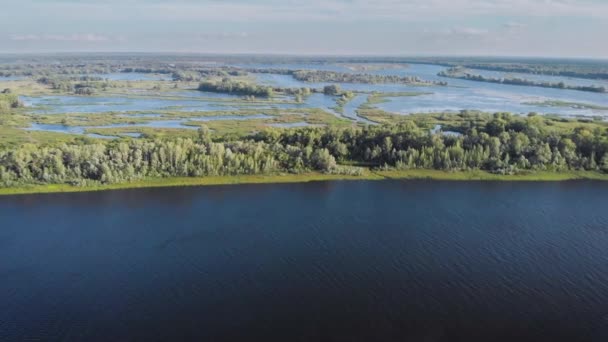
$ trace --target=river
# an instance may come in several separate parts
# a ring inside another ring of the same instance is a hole
[[[384,181],[362,181],[272,185],[250,185],[131,190],[69,194],[26,195],[0,197],[0,341],[33,340],[100,341],[129,340],[278,341],[607,341],[608,333],[608,183],[586,181],[555,183]]]

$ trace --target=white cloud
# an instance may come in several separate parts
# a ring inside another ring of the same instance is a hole
[[[528,25],[520,22],[516,22],[512,21],[504,24],[504,28],[511,30],[515,30],[524,29],[528,27]]]
[[[463,36],[478,36],[487,35],[490,31],[486,29],[482,29],[470,27],[456,27],[447,31],[446,33],[450,35]]]
[[[283,0],[260,0],[256,1],[230,0],[223,1],[211,0],[152,1],[148,0],[94,1],[87,0],[83,1],[66,0],[54,1],[29,0],[30,4],[34,4],[39,8],[43,7],[60,15],[72,11],[83,15],[96,17],[105,16],[132,17],[135,12],[141,18],[169,19],[194,19],[218,21],[244,21],[248,22],[262,20],[268,21],[311,20],[333,20],[401,19],[418,20],[444,16],[452,17],[459,16],[475,16],[492,15],[538,17],[569,16],[582,16],[608,18],[608,1],[602,0],[408,0],[313,0],[305,1]],[[27,4],[28,0],[22,1]]]
[[[0,19],[11,20],[16,13],[28,13],[31,17],[44,18],[51,21],[58,20],[80,20],[84,18],[103,20],[201,20],[218,22],[297,21],[323,20],[329,21],[378,20],[394,19],[399,20],[429,20],[430,18],[496,14],[533,16],[580,15],[608,17],[608,3],[589,0],[411,0],[313,0],[305,1],[283,0],[253,0],[249,1],[237,0],[202,0],[198,1],[184,0],[171,1],[141,0],[111,0],[103,1],[81,0],[21,0],[8,6],[9,8],[0,13]]]
[[[252,35],[247,32],[205,32],[207,33],[195,34],[195,38],[203,40],[223,40],[244,39],[248,38]]]
[[[15,33],[10,35],[0,33],[0,51],[27,49],[119,49],[143,51],[194,49],[216,52],[346,53],[465,54],[579,54],[585,56],[608,56],[608,47],[601,43],[604,34],[608,29],[608,0],[307,0],[20,0],[11,2],[0,11],[0,32]]]
[[[52,41],[75,42],[104,42],[114,40],[114,39],[104,35],[95,34],[91,33],[85,34],[70,34],[66,35],[56,34],[45,34],[41,35],[33,34],[27,34],[23,35],[19,34],[10,35],[9,39],[13,41]],[[119,37],[115,40],[124,39],[123,37]]]
[[[40,36],[31,34],[26,34],[24,35],[18,34],[16,35],[10,35],[9,38],[10,40],[15,41],[31,41],[40,40]]]

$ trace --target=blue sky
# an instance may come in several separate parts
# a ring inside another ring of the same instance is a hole
[[[285,0],[96,0],[0,0],[0,53],[27,52],[126,51],[159,52],[327,54],[402,55],[498,55],[608,58],[608,45],[605,37],[608,32],[608,0],[316,0],[303,1]]]

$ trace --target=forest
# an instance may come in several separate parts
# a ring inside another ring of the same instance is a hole
[[[432,132],[413,121],[385,125],[341,128],[315,127],[284,130],[268,129],[246,137],[214,141],[212,132],[202,125],[195,138],[163,138],[113,140],[105,142],[85,140],[44,145],[27,144],[14,148],[0,150],[0,183],[5,187],[33,184],[68,184],[82,186],[126,182],[149,177],[191,177],[316,172],[357,175],[365,169],[396,170],[412,169],[457,171],[482,170],[498,174],[515,174],[532,170],[564,171],[569,170],[587,170],[608,173],[608,137],[605,129],[598,128],[591,130],[582,126],[568,131],[547,130],[540,122],[544,120],[537,116],[519,117],[504,113],[498,113],[480,121],[476,115],[464,116],[464,123],[458,128],[463,135],[443,134],[439,131]]]

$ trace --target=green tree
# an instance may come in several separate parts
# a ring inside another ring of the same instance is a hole
[[[331,84],[333,85],[326,85],[323,89],[323,93],[326,95],[334,96],[340,94],[341,90],[340,86],[335,84]]]

